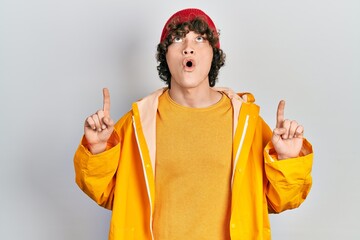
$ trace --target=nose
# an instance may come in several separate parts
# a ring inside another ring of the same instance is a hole
[[[183,54],[186,55],[193,55],[194,54],[194,50],[186,48],[186,49],[183,50]]]
[[[186,43],[183,50],[183,55],[193,55],[195,53],[194,49],[189,42],[190,41],[186,41]]]

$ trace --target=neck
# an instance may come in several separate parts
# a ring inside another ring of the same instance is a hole
[[[177,88],[172,86],[170,90],[169,89],[169,94],[172,99],[179,104],[183,106],[195,108],[203,108],[208,107],[217,103],[221,99],[222,95],[222,94],[216,91],[209,87],[204,89],[194,88]]]

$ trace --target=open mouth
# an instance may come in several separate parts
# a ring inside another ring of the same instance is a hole
[[[191,59],[184,59],[183,64],[184,67],[188,70],[190,70],[194,68],[195,66],[195,64],[193,60]]]

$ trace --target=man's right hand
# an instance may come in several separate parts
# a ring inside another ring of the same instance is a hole
[[[97,154],[102,152],[106,150],[107,142],[111,135],[114,129],[114,123],[110,116],[110,96],[108,88],[103,88],[103,109],[98,110],[96,113],[88,117],[85,122],[84,127],[84,131],[85,137],[88,143],[88,147],[92,154]]]

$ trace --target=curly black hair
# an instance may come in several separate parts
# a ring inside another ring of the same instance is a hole
[[[199,34],[204,35],[209,42],[212,47],[213,51],[213,57],[209,74],[209,86],[211,87],[215,86],[218,75],[220,69],[225,63],[225,53],[219,48],[217,46],[219,39],[219,33],[215,34],[212,29],[210,29],[206,21],[199,17],[187,22],[177,23],[176,19],[167,26],[169,28],[169,32],[165,39],[160,43],[158,44],[156,58],[159,64],[157,67],[158,73],[160,78],[167,84],[170,89],[171,85],[171,74],[169,68],[167,64],[166,57],[168,46],[172,44],[173,36],[180,36],[184,37],[188,32],[193,31]]]

